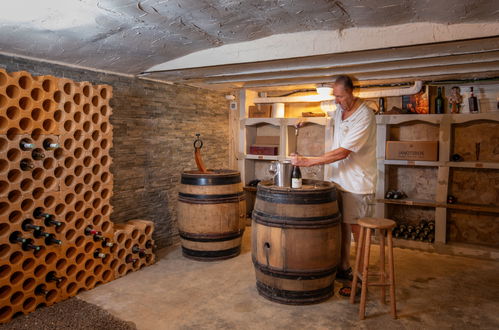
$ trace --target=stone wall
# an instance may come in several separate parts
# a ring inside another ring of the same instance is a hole
[[[114,175],[114,195],[111,201],[113,212],[111,220],[118,223],[137,218],[153,220],[156,225],[154,238],[160,248],[178,241],[176,209],[177,188],[182,170],[195,168],[192,143],[196,133],[200,133],[205,145],[202,150],[205,163],[209,168],[224,168],[228,166],[229,118],[228,104],[222,93],[185,86],[164,84],[130,77],[78,69],[47,63],[0,55],[0,66],[10,72],[26,71],[34,75],[50,75],[72,79],[76,81],[89,81],[96,84],[107,84],[113,86],[113,96],[111,103],[113,114],[110,119],[114,130],[113,147],[111,151],[113,162],[111,170]]]

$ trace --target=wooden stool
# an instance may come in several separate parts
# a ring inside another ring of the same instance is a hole
[[[350,298],[352,305],[355,301],[358,277],[362,279],[362,285],[359,315],[359,319],[365,319],[365,309],[367,294],[367,290],[368,286],[382,286],[381,299],[382,303],[385,304],[385,287],[390,286],[390,293],[391,313],[393,318],[397,318],[396,311],[395,289],[394,278],[393,250],[392,233],[391,229],[397,226],[395,222],[388,219],[366,218],[362,218],[357,221],[360,227],[360,232],[357,250],[355,266]],[[378,229],[380,232],[380,273],[369,274],[369,264],[371,237],[372,231]],[[388,279],[386,279],[385,266],[385,234],[387,235],[388,245]],[[380,282],[368,283],[368,275],[380,275]],[[359,273],[361,258],[361,253],[364,248],[364,257],[362,274]]]

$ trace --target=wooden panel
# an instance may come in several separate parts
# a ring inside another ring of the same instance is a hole
[[[394,166],[387,166],[389,179],[387,187],[387,190],[401,190],[406,193],[409,198],[414,199],[418,199],[435,200],[435,196],[437,181],[437,168],[433,167]]]
[[[469,243],[499,247],[499,223],[497,214],[478,213],[474,212],[457,210],[449,210],[448,221],[448,240],[456,242]]]

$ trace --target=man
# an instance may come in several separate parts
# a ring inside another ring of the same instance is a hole
[[[350,77],[343,75],[338,77],[333,85],[333,93],[337,107],[333,117],[334,123],[333,149],[318,157],[306,157],[295,155],[291,156],[293,165],[308,167],[313,165],[332,164],[332,175],[330,180],[336,184],[339,192],[338,200],[342,218],[341,260],[337,274],[338,279],[352,280],[352,270],[349,262],[351,239],[352,232],[357,243],[360,229],[356,222],[359,218],[372,216],[372,203],[374,196],[377,175],[376,156],[376,125],[374,113],[363,101],[353,95],[353,83]],[[350,288],[346,286],[340,289],[339,295],[350,296]]]

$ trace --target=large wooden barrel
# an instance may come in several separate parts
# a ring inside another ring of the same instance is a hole
[[[239,172],[231,170],[209,170],[210,173],[204,174],[197,171],[187,171],[182,173],[178,199],[178,223],[183,255],[188,258],[205,261],[226,259],[236,256],[240,253],[242,236],[245,228],[245,203],[241,180]]]
[[[257,289],[259,294],[270,300],[286,304],[308,304],[317,303],[327,299],[333,295],[333,288],[337,267],[340,261],[341,219],[338,207],[336,189],[332,183],[321,181],[303,180],[303,189],[280,188],[263,181],[258,185],[255,206],[252,215],[252,258],[255,269]]]

